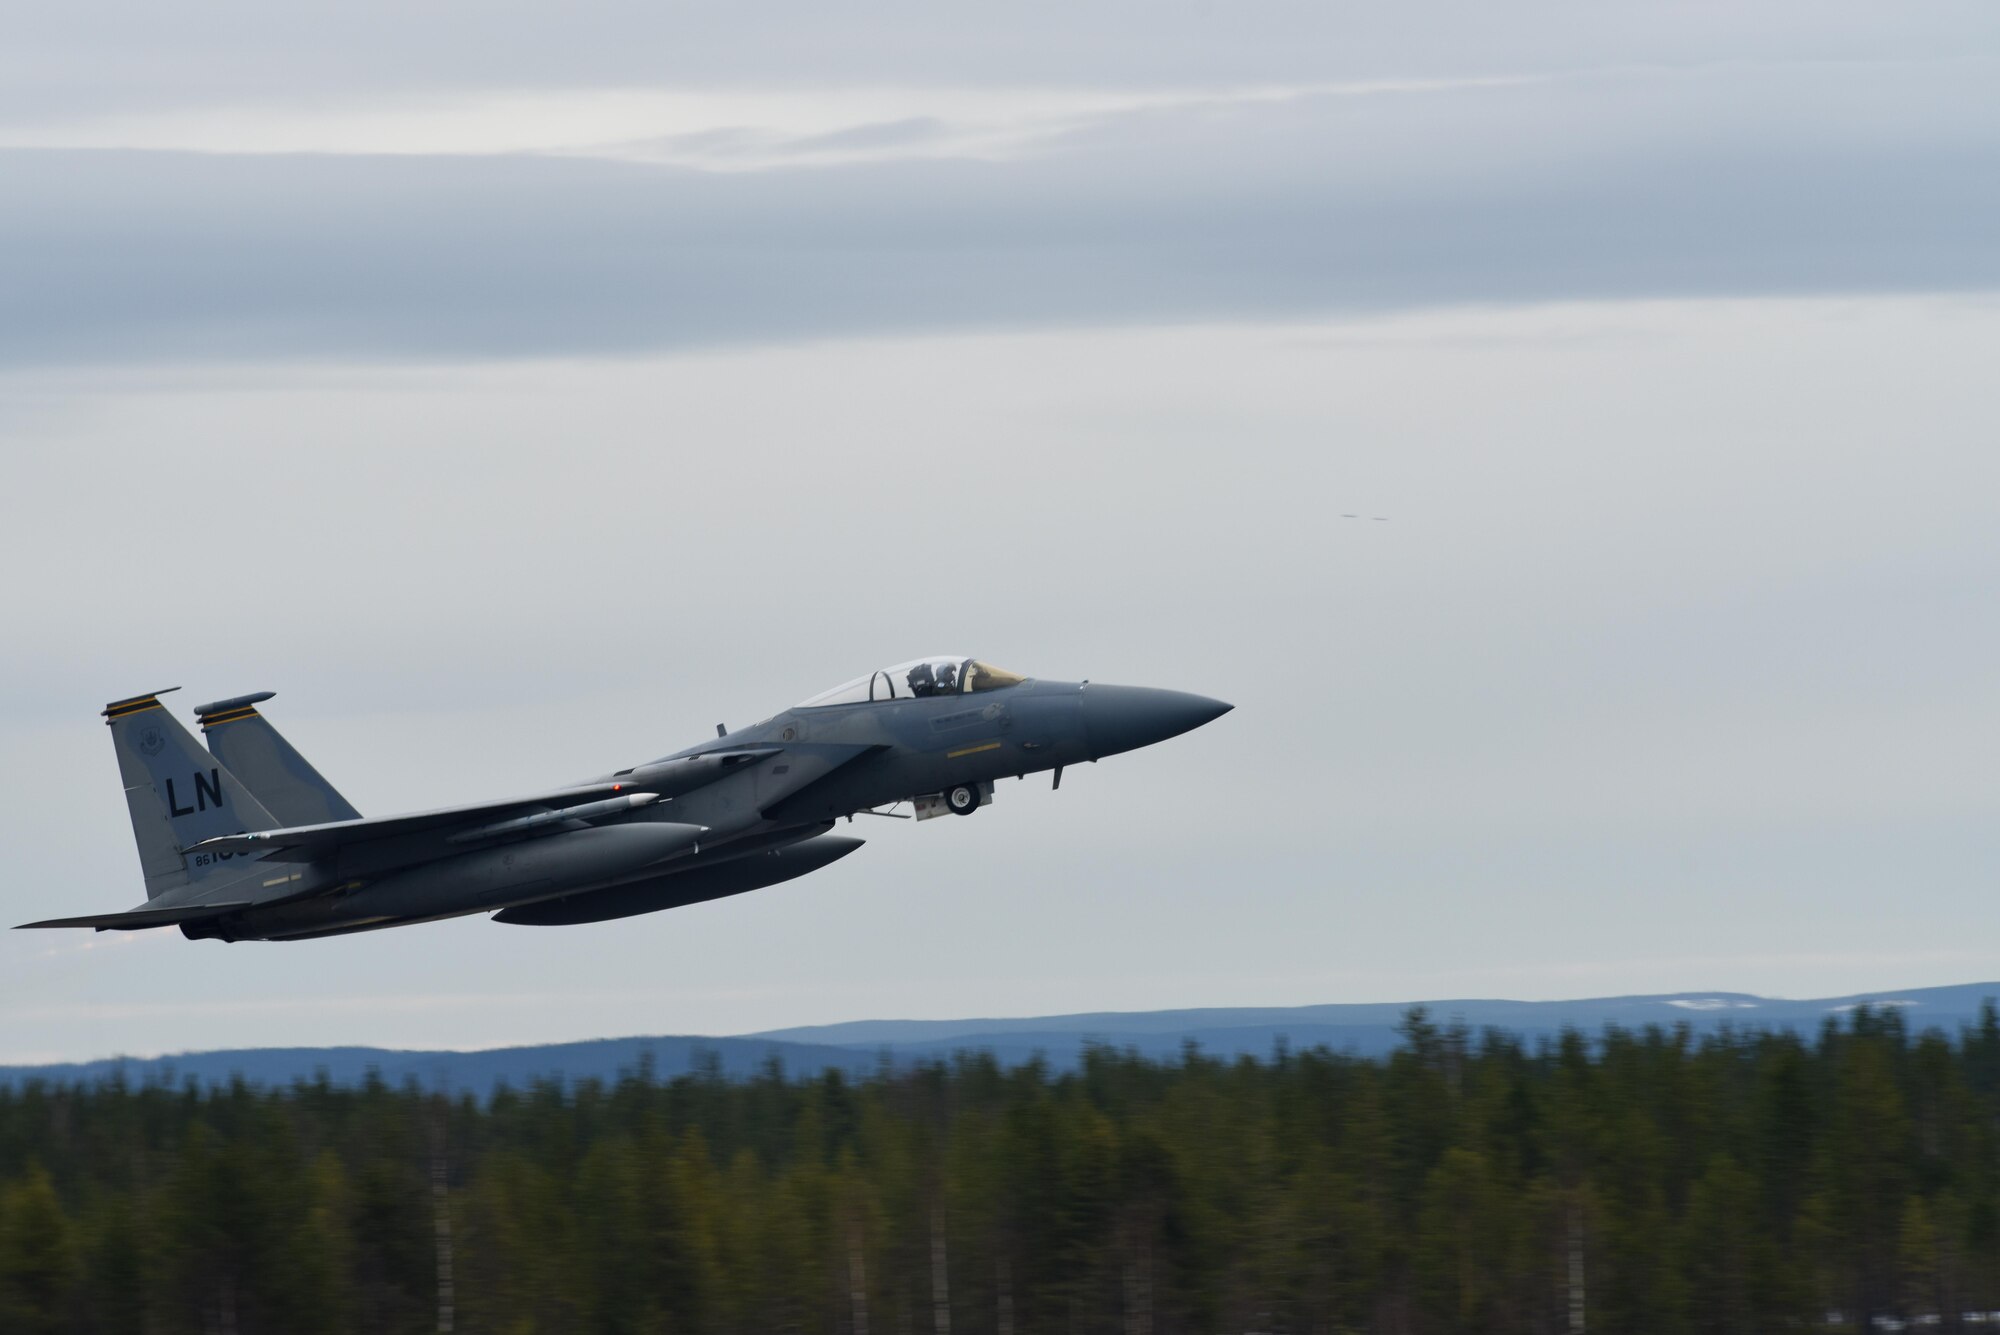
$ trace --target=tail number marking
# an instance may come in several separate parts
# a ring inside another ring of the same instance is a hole
[[[165,780],[166,794],[171,817],[178,818],[214,807],[220,810],[224,805],[219,769],[212,769],[205,774],[197,772],[192,776],[195,804],[191,806],[182,806],[177,798],[174,781],[171,777]]]

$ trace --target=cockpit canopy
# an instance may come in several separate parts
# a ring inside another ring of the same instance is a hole
[[[914,660],[874,672],[809,698],[795,707],[808,708],[990,691],[1021,683],[1027,678],[975,659],[955,656],[940,656]]]

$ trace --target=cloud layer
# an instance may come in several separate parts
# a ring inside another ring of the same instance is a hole
[[[1984,289],[2000,281],[2000,128],[1984,65],[1811,67],[1609,76],[1367,92],[1298,91],[1027,113],[1007,154],[972,152],[945,120],[917,117],[813,135],[718,129],[698,152],[792,161],[824,151],[833,165],[716,172],[649,163],[523,153],[427,155],[23,149],[0,153],[0,174],[24,207],[0,214],[0,284],[10,294],[0,353],[8,363],[270,357],[433,358],[599,353],[933,329],[1292,317],[1445,304],[1620,297]],[[642,158],[650,140],[619,140],[591,151]],[[682,133],[659,154],[695,154]]]
[[[918,5],[725,7],[598,4],[585,11],[360,5],[275,11],[232,3],[123,8],[121,23],[46,6],[12,34],[0,91],[0,363],[576,355],[933,330],[1308,316],[1448,304],[1623,297],[1974,290],[2000,283],[2000,119],[1990,6],[1679,5],[1669,14],[1557,3],[1504,14],[1474,3],[1395,13],[1325,4],[1254,3],[1222,10],[1117,3],[947,13]]]

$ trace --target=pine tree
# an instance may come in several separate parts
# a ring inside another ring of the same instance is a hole
[[[27,1335],[71,1329],[81,1269],[70,1222],[47,1173],[38,1164],[31,1167],[26,1177],[0,1193],[0,1310],[6,1329]]]

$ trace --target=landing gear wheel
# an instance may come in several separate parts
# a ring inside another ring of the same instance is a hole
[[[946,802],[953,813],[960,815],[971,815],[979,809],[981,798],[980,789],[974,784],[960,784],[949,789],[946,794]]]

